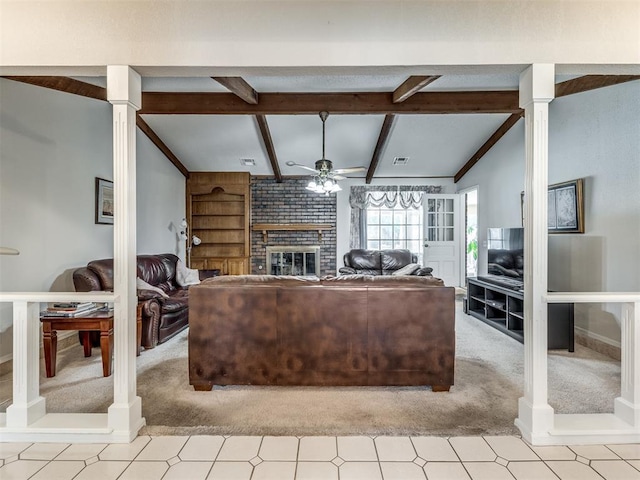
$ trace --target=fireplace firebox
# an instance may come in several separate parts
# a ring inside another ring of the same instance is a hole
[[[302,246],[266,246],[266,254],[267,261],[266,270],[268,274],[289,276],[293,275],[298,276],[319,276],[320,266],[320,245]]]

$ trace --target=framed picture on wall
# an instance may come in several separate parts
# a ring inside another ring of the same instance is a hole
[[[548,224],[550,233],[584,233],[584,212],[583,189],[583,179],[577,179],[570,181],[549,186],[549,219]]]
[[[95,224],[114,224],[113,199],[113,182],[111,181],[96,177],[95,180]]]
[[[570,181],[551,185],[548,188],[548,233],[584,233],[584,209],[583,186],[583,178]],[[521,205],[522,221],[524,226],[524,192],[521,192]]]

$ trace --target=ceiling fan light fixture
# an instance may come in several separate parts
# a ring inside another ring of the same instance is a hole
[[[305,189],[311,191],[315,193],[323,194],[328,196],[331,193],[335,193],[342,190],[336,181],[332,178],[324,176],[316,176],[308,183]]]
[[[311,180],[305,188],[308,190],[315,192],[317,192],[317,185],[315,181],[313,180]]]
[[[365,170],[365,167],[352,167],[334,170],[332,161],[325,158],[325,123],[329,112],[323,111],[319,113],[322,121],[322,159],[315,161],[315,168],[308,167],[290,160],[286,162],[286,166],[296,166],[311,171],[315,174],[312,179],[305,188],[316,193],[328,195],[342,190],[336,181],[347,178],[339,174],[356,172]]]

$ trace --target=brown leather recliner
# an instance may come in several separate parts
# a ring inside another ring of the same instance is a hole
[[[406,249],[375,250],[353,249],[346,253],[343,258],[345,266],[339,269],[339,273],[344,274],[388,275],[391,275],[410,264],[417,264],[417,256]],[[433,269],[430,267],[423,267],[417,266],[408,275],[430,276]]]
[[[146,348],[152,348],[170,339],[188,326],[188,288],[179,286],[176,280],[176,267],[178,256],[171,254],[160,254],[156,255],[137,255],[137,276],[149,284],[159,288],[169,296],[165,297],[153,290],[137,290],[138,301],[142,306],[142,331],[141,344]],[[73,279],[76,291],[113,291],[113,259],[103,259],[89,262],[87,266],[76,270],[73,274]]]

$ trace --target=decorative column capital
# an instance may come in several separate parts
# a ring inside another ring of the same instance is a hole
[[[127,65],[109,65],[107,68],[107,99],[112,105],[125,104],[129,105],[136,110],[140,109],[142,105],[141,84],[141,77],[137,72]]]
[[[538,102],[550,103],[555,97],[555,64],[533,64],[528,67],[520,74],[519,87],[519,107],[524,108],[531,103]]]

